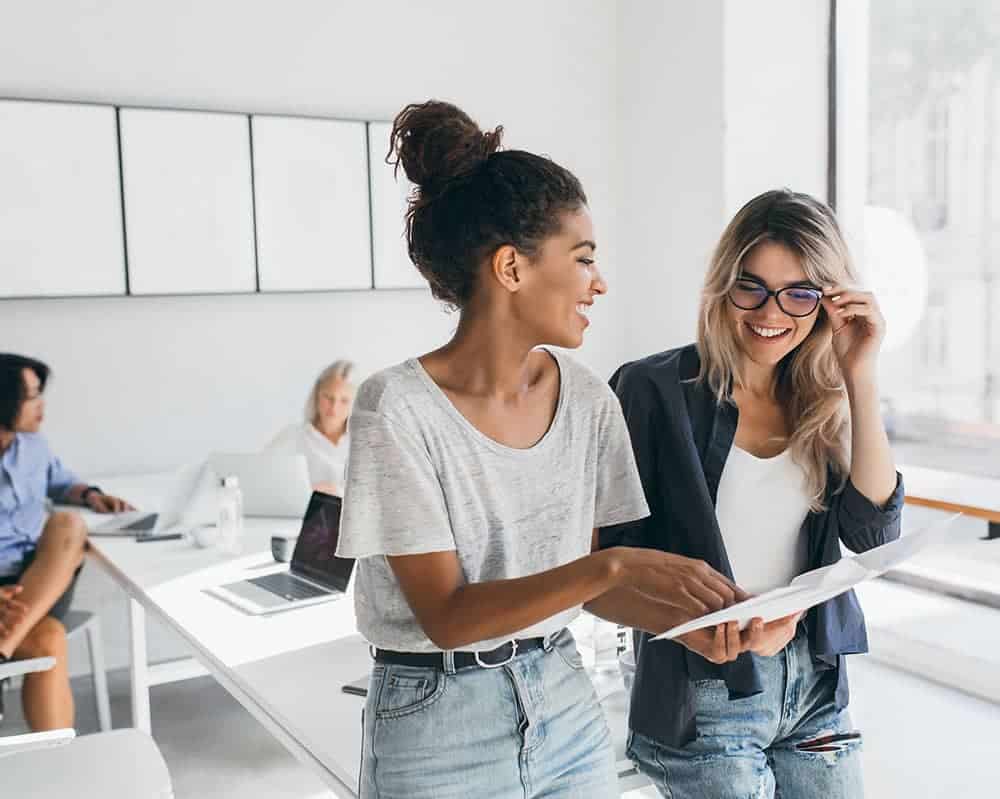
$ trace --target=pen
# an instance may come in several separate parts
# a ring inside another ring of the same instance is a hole
[[[180,539],[184,536],[180,533],[173,533],[175,534],[156,535],[137,537],[136,540],[138,543],[169,540]]]
[[[796,748],[800,750],[811,750],[815,749],[822,752],[822,747],[841,742],[860,739],[861,735],[859,732],[848,732],[850,733],[833,734],[820,737],[804,742],[797,744]]]

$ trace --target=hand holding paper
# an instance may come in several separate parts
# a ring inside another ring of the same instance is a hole
[[[840,595],[862,582],[877,576],[899,565],[931,543],[942,537],[945,531],[961,514],[956,514],[907,536],[860,554],[846,557],[834,564],[802,574],[794,579],[788,586],[772,590],[719,611],[705,615],[671,629],[657,636],[653,640],[672,639],[703,628],[734,621],[743,629],[754,618],[762,618],[766,623],[812,607]]]

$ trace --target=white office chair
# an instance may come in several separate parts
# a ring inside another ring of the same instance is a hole
[[[102,732],[110,731],[112,727],[109,696],[99,616],[89,612],[72,610],[66,613],[62,621],[66,631],[68,641],[85,634],[88,648],[98,718],[99,728]],[[20,672],[21,675],[30,672]]]
[[[65,729],[40,733],[0,737],[0,768],[5,796],[44,799],[62,799],[69,796],[79,799],[173,799],[174,794],[167,767],[156,745],[148,735],[133,729],[123,729],[76,738],[74,730]],[[0,679],[46,670],[55,666],[54,658],[38,658],[0,664]]]

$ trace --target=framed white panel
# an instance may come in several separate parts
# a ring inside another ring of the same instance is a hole
[[[120,118],[127,254],[131,294],[167,294],[255,292],[256,288],[249,117],[241,115],[163,110],[121,109]]]
[[[407,207],[407,196],[413,186],[400,168],[398,178],[394,174],[394,168],[385,162],[391,128],[388,123],[369,123],[373,239],[374,249],[374,288],[427,288],[427,283],[410,260],[405,241],[405,215]]]
[[[24,297],[125,294],[125,273],[116,111],[109,106],[17,101],[0,101],[0,297]]]
[[[372,287],[371,246],[365,123],[357,122],[265,116],[252,116],[254,185],[259,283],[261,291],[282,291],[362,289]]]

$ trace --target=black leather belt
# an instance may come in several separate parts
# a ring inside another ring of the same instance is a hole
[[[492,650],[474,652],[454,651],[454,668],[461,669],[472,667],[489,668],[501,667],[512,661],[517,655],[544,647],[546,639],[541,637],[511,640]],[[445,670],[445,653],[417,653],[375,649],[374,658],[376,662],[421,667],[429,667]]]

